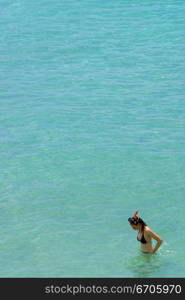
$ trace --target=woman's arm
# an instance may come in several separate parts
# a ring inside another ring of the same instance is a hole
[[[147,233],[151,236],[150,237],[156,240],[157,242],[157,243],[153,249],[151,253],[155,253],[161,245],[163,243],[163,239],[162,239],[155,233],[150,229],[146,231],[148,232]]]

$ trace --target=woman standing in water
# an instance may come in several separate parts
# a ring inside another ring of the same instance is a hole
[[[138,212],[137,210],[133,217],[129,218],[128,220],[131,226],[134,230],[138,230],[137,240],[141,242],[141,250],[146,253],[155,253],[161,245],[163,241],[157,234],[153,232],[141,218],[137,216]],[[152,244],[152,238],[156,240],[157,242],[157,243],[153,249]]]

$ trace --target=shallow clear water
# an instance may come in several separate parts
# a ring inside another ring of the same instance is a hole
[[[185,32],[184,1],[172,0],[132,0],[95,0],[15,1],[0,1],[0,66],[0,196],[0,224],[1,228],[0,247],[0,277],[185,277],[184,229],[185,225],[184,211],[185,175],[185,105],[184,101],[185,87],[185,43],[184,36]],[[148,225],[164,239],[164,244],[154,256],[140,254],[136,234],[128,225],[127,219],[137,210]]]

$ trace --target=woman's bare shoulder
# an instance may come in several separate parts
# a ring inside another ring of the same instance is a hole
[[[147,235],[157,240],[161,240],[162,241],[161,237],[158,236],[150,227],[146,226],[145,229],[145,231],[146,235]]]
[[[149,233],[153,232],[149,226],[145,226],[145,231],[147,234],[151,234]]]
[[[149,226],[145,226],[145,230],[147,231],[151,231],[151,228]]]

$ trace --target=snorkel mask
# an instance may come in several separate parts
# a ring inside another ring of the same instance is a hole
[[[129,221],[130,225],[137,225],[139,222],[139,218],[137,216],[138,212],[137,210],[132,218],[128,218],[128,223]]]

